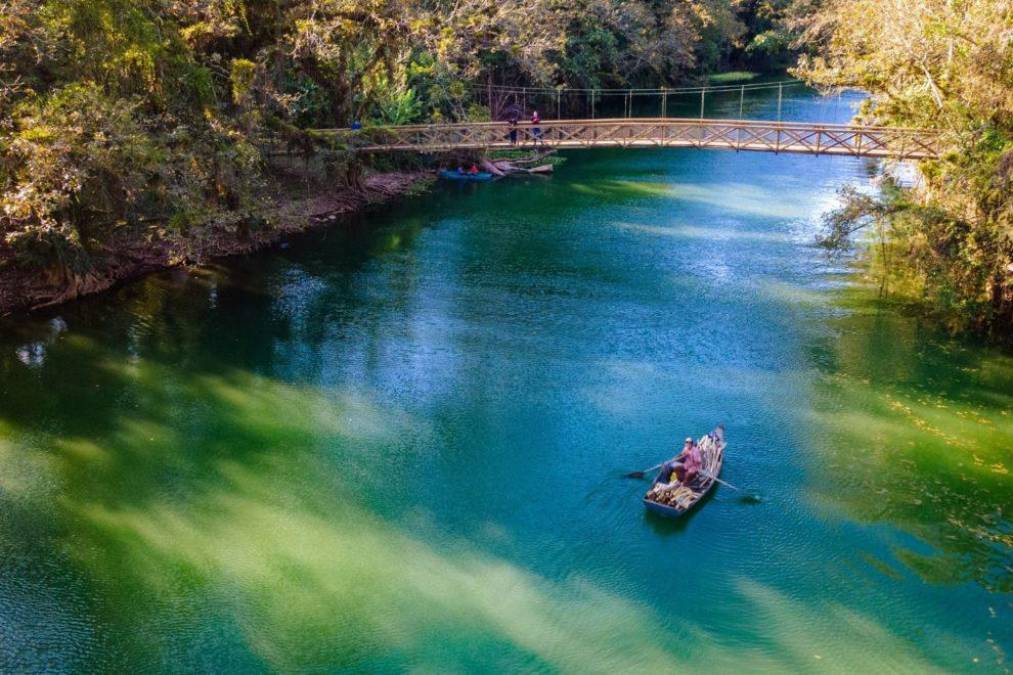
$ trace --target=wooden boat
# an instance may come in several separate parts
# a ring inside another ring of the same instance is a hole
[[[665,470],[660,470],[643,500],[646,509],[659,515],[671,518],[678,518],[694,508],[715,486],[716,481],[706,475],[716,477],[720,475],[726,445],[723,426],[718,426],[715,430],[701,438],[697,443],[701,450],[702,460],[701,470],[689,485],[674,484],[670,487],[664,487],[669,476],[662,476]]]
[[[493,179],[493,174],[488,172],[470,173],[461,173],[454,170],[444,169],[439,172],[440,177],[447,180],[469,182],[486,182]]]

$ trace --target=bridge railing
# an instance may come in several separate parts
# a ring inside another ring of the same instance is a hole
[[[458,150],[540,146],[562,148],[607,147],[707,147],[743,150],[919,159],[939,157],[941,145],[939,131],[888,127],[744,120],[681,118],[624,118],[609,119],[545,121],[536,126],[526,122],[513,127],[503,122],[487,122],[364,128],[359,130],[320,130],[316,133],[332,136],[339,142],[364,152],[386,152],[409,151],[434,153]]]

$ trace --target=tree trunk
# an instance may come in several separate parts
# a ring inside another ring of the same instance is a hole
[[[363,169],[361,162],[354,158],[348,161],[346,172],[346,185],[357,192],[363,192],[365,189]]]

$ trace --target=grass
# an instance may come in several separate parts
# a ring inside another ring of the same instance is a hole
[[[759,76],[759,73],[748,71],[732,71],[728,72],[713,74],[709,76],[709,82],[713,84],[725,84],[749,81],[754,79]]]

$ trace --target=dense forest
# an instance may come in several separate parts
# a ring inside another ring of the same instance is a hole
[[[274,170],[265,149],[268,139],[281,139],[306,153],[330,151],[335,180],[349,180],[341,150],[316,148],[302,129],[376,123],[489,118],[482,85],[595,87],[681,85],[730,68],[787,69],[823,87],[860,87],[872,95],[862,116],[881,123],[945,128],[952,150],[942,161],[925,164],[923,183],[912,190],[887,186],[881,200],[857,196],[829,222],[828,245],[840,247],[857,231],[875,221],[883,239],[881,260],[902,287],[941,311],[955,312],[954,326],[1008,327],[1013,319],[1013,244],[1010,191],[1013,123],[1012,9],[1002,0],[929,0],[912,5],[872,0],[454,0],[266,0],[5,0],[0,5],[0,259],[6,270],[35,271],[52,279],[75,280],[109,264],[126,242],[167,242],[178,259],[200,258],[202,240],[272,227]]]

